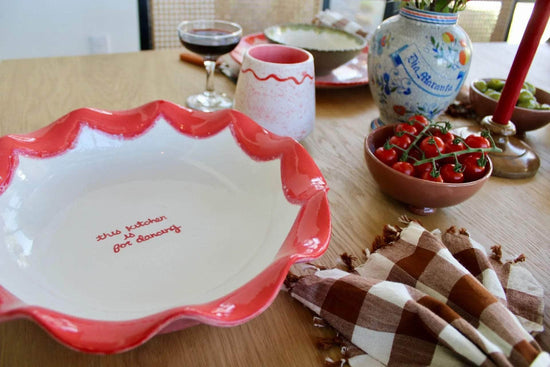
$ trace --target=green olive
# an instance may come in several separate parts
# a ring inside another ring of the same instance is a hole
[[[474,87],[478,90],[483,93],[487,91],[488,87],[487,88],[487,84],[484,80],[481,80],[474,82]]]
[[[524,101],[519,101],[517,104],[518,107],[526,108],[531,109],[537,109],[537,108],[539,105],[536,99],[532,98]]]
[[[491,98],[498,101],[501,95],[501,93],[495,90],[489,89],[484,93],[484,94],[490,98]]]
[[[523,88],[528,90],[534,95],[536,92],[536,87],[532,84],[528,82],[524,82],[523,87]]]
[[[505,83],[505,81],[500,79],[492,79],[487,82],[487,87],[496,91],[502,91],[502,89]]]
[[[526,89],[522,89],[519,95],[518,99],[518,103],[525,102],[535,99],[535,98],[532,93],[528,90]]]
[[[524,82],[524,83],[517,100],[516,106],[524,108],[542,110],[550,110],[550,105],[545,103],[539,103],[534,95],[536,91],[534,85],[528,82]],[[474,82],[474,87],[488,97],[497,101],[500,99],[501,93],[505,83],[505,80],[499,79],[491,79],[487,81],[481,80]]]

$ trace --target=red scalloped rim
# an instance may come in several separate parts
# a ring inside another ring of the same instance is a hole
[[[241,324],[258,315],[268,307],[277,295],[291,265],[299,261],[306,261],[319,257],[327,249],[331,233],[331,221],[327,195],[328,187],[321,173],[311,157],[301,145],[292,139],[275,135],[262,128],[245,115],[233,110],[225,110],[212,113],[193,111],[166,101],[155,101],[140,107],[125,111],[111,112],[85,108],[73,111],[40,130],[24,135],[9,135],[0,138],[0,195],[5,191],[18,164],[18,155],[43,158],[62,154],[73,147],[82,124],[126,140],[146,133],[160,116],[164,117],[175,129],[183,134],[198,138],[207,138],[229,127],[237,143],[252,159],[264,161],[280,158],[282,185],[287,200],[301,206],[298,216],[273,262],[250,282],[222,298],[201,305],[186,305],[138,319],[119,321],[102,321],[86,319],[64,314],[40,306],[27,305],[0,285],[0,321],[23,317],[31,318],[62,343],[74,349],[87,352],[105,354],[126,351],[143,343],[167,327],[203,323],[218,326],[231,326]]]

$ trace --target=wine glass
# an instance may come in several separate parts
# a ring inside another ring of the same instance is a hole
[[[185,48],[193,52],[203,56],[205,69],[207,74],[205,91],[199,94],[191,96],[187,98],[187,106],[193,109],[209,112],[232,107],[233,101],[226,94],[214,91],[214,72],[217,59],[222,55],[231,51],[236,47],[240,40],[242,35],[242,29],[240,25],[228,21],[218,20],[194,20],[192,21],[184,21],[178,25],[177,29],[179,38]]]

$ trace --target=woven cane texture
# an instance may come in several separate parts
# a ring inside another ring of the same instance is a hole
[[[181,47],[176,30],[178,24],[183,20],[216,19],[226,20],[238,23],[242,26],[244,35],[260,32],[270,25],[285,23],[311,23],[316,14],[321,10],[321,0],[274,0],[266,1],[244,0],[151,0],[150,7],[151,30],[154,49],[171,48]]]

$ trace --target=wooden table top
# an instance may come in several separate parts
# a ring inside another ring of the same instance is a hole
[[[230,328],[220,328],[202,325],[155,337],[140,347],[125,353],[106,356],[91,355],[73,351],[59,344],[34,323],[27,320],[12,320],[0,324],[0,366],[288,366],[321,367],[326,354],[315,349],[314,337],[327,335],[328,331],[312,326],[312,313],[282,291],[273,303],[263,314],[243,325]],[[185,64],[179,61],[180,49],[121,54],[1,61],[0,66],[0,135],[31,132],[80,107],[92,107],[109,110],[126,110],[154,100],[164,99],[183,105],[187,95],[200,91],[204,86],[204,73],[201,67]],[[346,251],[362,259],[362,250],[368,247],[386,223],[397,223],[398,216],[405,214],[417,219],[403,205],[383,195],[376,186],[364,162],[363,142],[370,129],[370,122],[379,115],[367,85],[346,89],[325,89],[317,91],[316,126],[313,133],[302,142],[322,171],[330,187],[329,197],[333,222],[333,233],[329,249],[316,263],[327,266],[335,266],[339,255]],[[435,214],[419,218],[427,229],[445,229],[452,225],[466,228],[474,239],[486,246],[500,244],[510,257],[523,253],[528,260],[525,264],[544,287],[546,304],[550,304],[550,126],[526,134],[526,140],[541,157],[541,166],[536,176],[530,179],[512,180],[492,177],[476,196],[457,206],[438,210]],[[501,43],[475,44],[473,62],[468,81],[480,77],[506,77],[515,54],[516,47]],[[539,48],[527,79],[550,91],[550,44],[543,44]],[[537,338],[545,350],[550,350],[550,307],[545,307],[545,332]],[[218,75],[216,81],[217,89],[233,94],[234,84]],[[454,120],[462,125],[472,121]],[[453,120],[446,115],[439,118]]]

